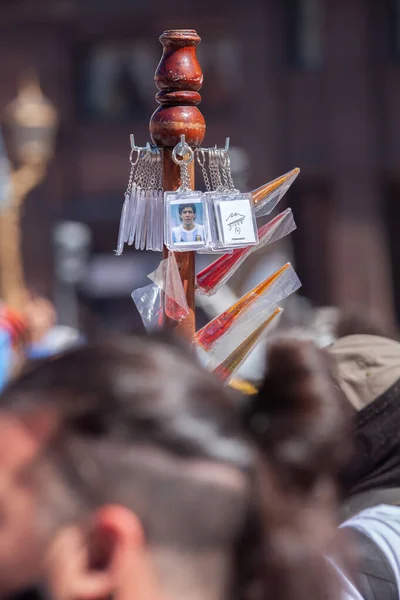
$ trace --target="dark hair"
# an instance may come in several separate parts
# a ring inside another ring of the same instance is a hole
[[[160,461],[157,457],[143,458],[153,451],[168,458],[175,464],[187,460],[201,460],[236,468],[246,473],[251,466],[249,447],[243,437],[229,397],[215,377],[198,366],[188,348],[166,339],[135,336],[131,338],[120,337],[69,351],[51,360],[31,364],[19,378],[8,386],[0,398],[0,409],[12,411],[23,416],[31,411],[54,409],[58,417],[58,428],[48,447],[49,456],[75,495],[81,495],[89,509],[108,503],[125,504],[139,514],[151,542],[167,541],[183,545],[211,545],[232,534],[243,507],[243,501],[234,494],[226,504],[233,507],[225,523],[221,523],[213,504],[220,506],[222,497],[227,498],[227,490],[215,489],[215,503],[212,486],[196,482],[193,477],[184,481],[179,470],[157,468]],[[210,527],[199,525],[192,513],[201,506],[200,501],[207,505],[208,498]],[[168,488],[170,513],[159,509]],[[189,497],[196,505],[187,509],[183,506]]]
[[[121,338],[70,351],[55,359],[35,365],[7,388],[0,401],[0,407],[22,414],[40,408],[55,407],[60,414],[60,425],[49,449],[62,462],[61,471],[71,484],[80,483],[87,488],[92,505],[115,501],[131,505],[142,520],[150,540],[182,546],[236,548],[237,565],[233,570],[232,593],[241,600],[330,600],[336,597],[335,579],[324,556],[328,551],[328,538],[333,537],[332,515],[335,493],[334,477],[346,456],[342,413],[336,404],[326,357],[309,342],[275,342],[271,347],[268,358],[269,369],[260,393],[240,414],[234,407],[229,394],[215,377],[198,366],[186,348],[159,338],[135,337],[131,339]],[[231,467],[244,476],[248,490],[234,493],[216,481],[209,485],[199,484],[182,469],[183,461],[194,459]],[[177,467],[172,476],[159,465],[159,454],[146,455],[146,451],[154,449],[175,460]]]
[[[339,549],[336,529],[338,512],[337,499],[339,473],[349,455],[347,435],[345,404],[334,384],[334,376],[328,356],[308,340],[281,339],[271,344],[268,355],[268,370],[260,391],[244,410],[244,418],[250,433],[260,453],[259,475],[261,502],[259,510],[264,532],[262,540],[257,537],[255,520],[239,553],[240,562],[247,563],[248,572],[260,572],[258,580],[264,577],[263,600],[270,598],[305,600],[325,600],[339,597],[338,580],[325,556]],[[264,558],[260,563],[260,553]]]
[[[187,208],[191,208],[194,214],[196,215],[196,211],[197,211],[195,203],[190,203],[186,204],[180,204],[178,207],[178,211],[180,216],[181,215],[184,209]]]

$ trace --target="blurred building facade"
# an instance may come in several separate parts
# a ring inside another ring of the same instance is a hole
[[[228,134],[247,168],[242,185],[252,189],[297,165],[303,171],[284,202],[293,208],[299,229],[292,237],[296,266],[304,285],[303,292],[313,303],[362,308],[363,312],[379,311],[389,322],[395,314],[400,318],[400,236],[397,231],[400,209],[400,0],[378,2],[371,0],[218,0],[187,1],[143,0],[17,0],[0,4],[0,110],[14,97],[18,75],[31,66],[37,67],[44,92],[60,110],[61,126],[55,157],[46,182],[29,196],[24,213],[24,254],[28,279],[47,294],[53,291],[52,230],[55,222],[63,219],[84,221],[93,230],[93,267],[88,289],[100,299],[113,294],[115,302],[131,302],[125,292],[143,281],[148,265],[132,267],[133,251],[127,251],[122,259],[113,258],[120,210],[129,172],[129,132],[142,144],[148,139],[148,119],[155,108],[153,74],[162,52],[157,37],[167,28],[195,28],[204,39],[198,50],[205,78],[201,108],[208,124],[207,144],[222,143]],[[114,278],[111,285],[104,273],[111,270]]]

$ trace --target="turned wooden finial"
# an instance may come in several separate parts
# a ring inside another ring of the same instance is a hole
[[[206,128],[204,117],[197,107],[201,100],[201,95],[198,93],[203,83],[203,74],[196,55],[196,48],[201,39],[194,30],[169,30],[164,32],[160,38],[163,48],[163,54],[155,74],[155,82],[159,90],[155,98],[160,105],[150,119],[150,132],[153,143],[162,148],[173,148],[179,141],[183,133],[189,146],[198,147],[203,141]]]

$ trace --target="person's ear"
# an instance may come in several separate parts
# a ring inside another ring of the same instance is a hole
[[[78,527],[65,528],[56,536],[46,562],[46,577],[49,583],[50,590],[55,600],[105,600],[111,596],[116,600],[154,600],[158,598],[156,582],[149,563],[142,526],[134,513],[124,507],[118,505],[103,507],[93,516],[89,530],[85,533]]]
[[[45,580],[50,592],[50,596],[56,600],[96,600],[107,598],[112,593],[112,580],[108,571],[92,569],[90,564],[89,547],[83,533],[79,527],[71,526],[62,529],[58,532],[50,547],[45,564]]]

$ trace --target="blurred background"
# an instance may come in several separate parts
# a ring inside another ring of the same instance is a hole
[[[130,296],[132,290],[149,282],[145,276],[157,266],[160,255],[126,249],[122,257],[114,257],[120,213],[129,174],[129,133],[142,145],[149,139],[148,120],[156,107],[153,75],[161,55],[160,34],[168,28],[195,28],[203,39],[197,51],[204,75],[201,109],[208,125],[204,145],[222,144],[230,135],[232,168],[236,185],[246,192],[299,165],[302,172],[278,208],[292,207],[299,228],[289,238],[254,255],[233,277],[219,305],[199,307],[199,325],[206,321],[234,295],[239,296],[287,260],[292,260],[302,281],[301,296],[291,301],[289,313],[296,315],[311,306],[336,306],[376,318],[386,327],[394,327],[400,314],[400,0],[201,0],[8,0],[0,0],[0,121],[3,139],[0,149],[0,202],[4,209],[0,221],[0,259],[1,293],[5,299],[19,277],[32,291],[55,302],[58,322],[85,331],[98,325],[131,332],[140,322]],[[15,241],[20,239],[24,270],[19,269]],[[198,261],[199,268],[209,259],[202,257]]]

